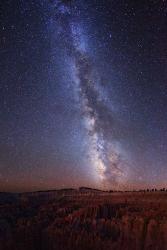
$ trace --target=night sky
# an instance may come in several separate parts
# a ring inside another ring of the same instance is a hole
[[[26,191],[85,186],[107,189],[123,189],[154,187],[166,187],[167,173],[167,2],[162,0],[131,1],[99,0],[10,0],[0,2],[0,191]]]

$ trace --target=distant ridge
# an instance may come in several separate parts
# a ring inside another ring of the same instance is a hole
[[[98,189],[87,187],[79,187],[79,191],[90,191],[103,192],[107,192],[99,189]]]
[[[89,191],[104,192],[109,192],[107,191],[106,191],[94,188],[86,187],[82,186],[78,188],[67,188],[57,189],[41,190],[34,191],[28,192],[22,192],[22,194],[27,193],[27,194],[38,193],[57,192],[61,192],[76,191],[74,192],[83,191]]]

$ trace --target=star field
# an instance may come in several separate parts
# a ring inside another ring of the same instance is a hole
[[[165,185],[167,174],[167,89],[166,85],[167,73],[167,45],[166,41],[167,33],[167,6],[166,1],[144,1],[136,3],[135,1],[81,1],[43,0],[39,1],[9,0],[1,4],[0,19],[0,164],[0,184],[2,191],[23,191],[69,187],[88,186],[107,189],[115,188],[124,189],[152,187],[160,187]]]

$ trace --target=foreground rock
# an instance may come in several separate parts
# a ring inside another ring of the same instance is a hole
[[[73,190],[69,190],[46,192],[39,192],[19,195],[8,198],[4,198],[4,193],[0,205],[0,250],[80,250],[104,250],[108,249],[119,250],[139,250],[144,249],[153,250],[163,250],[167,249],[167,193],[163,192],[144,193],[140,192],[112,193],[106,193],[98,191],[84,190]]]

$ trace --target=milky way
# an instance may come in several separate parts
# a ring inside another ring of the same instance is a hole
[[[86,48],[89,47],[83,34],[82,26],[80,24],[80,20],[77,16],[77,11],[70,5],[65,5],[59,1],[55,2],[55,6],[62,17],[62,24],[63,22],[63,16],[66,20],[66,29],[68,29],[68,34],[66,33],[68,37],[70,55],[74,66],[73,73],[75,75],[74,84],[77,89],[79,97],[79,101],[81,104],[81,109],[88,135],[88,147],[89,157],[91,161],[91,167],[94,167],[99,177],[99,184],[104,187],[108,187],[108,184],[111,185],[123,184],[127,176],[127,167],[121,154],[115,147],[113,143],[112,132],[112,99],[108,106],[106,101],[107,97],[107,91],[105,94],[105,90],[100,81],[100,76],[96,72],[96,68],[92,63]],[[61,30],[63,31],[63,26]]]
[[[74,1],[53,0],[29,1],[21,0],[17,2],[7,1],[2,6],[1,39],[0,100],[0,181],[2,190],[34,190],[65,187],[77,187],[82,185],[106,189],[115,188],[122,189],[164,186],[167,175],[166,166],[167,134],[166,129],[167,97],[166,79],[167,75],[166,16],[167,7],[165,2],[134,3],[130,1],[98,1]]]

